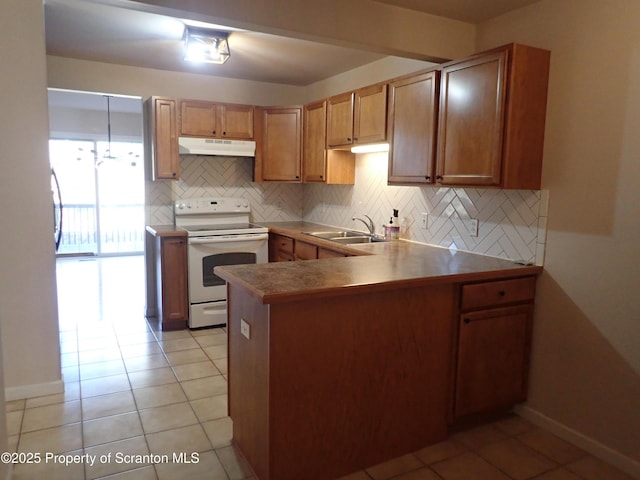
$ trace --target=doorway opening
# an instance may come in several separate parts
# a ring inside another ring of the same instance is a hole
[[[57,256],[106,256],[140,254],[144,251],[144,224],[145,220],[144,189],[145,178],[144,171],[142,133],[142,103],[141,98],[49,89],[50,130],[50,156],[52,171],[52,188],[54,192],[54,215],[56,223]]]

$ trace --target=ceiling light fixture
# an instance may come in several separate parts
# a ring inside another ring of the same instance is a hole
[[[225,63],[230,56],[230,52],[228,42],[228,33],[209,30],[187,26],[185,30],[185,60],[197,62],[220,64]]]
[[[136,167],[138,155],[130,151],[126,157],[116,156],[112,155],[112,149],[111,145],[112,141],[111,126],[111,112],[110,101],[113,96],[111,95],[102,95],[106,99],[107,107],[107,147],[102,156],[100,157],[97,150],[93,149],[90,151],[94,158],[94,164],[97,169],[106,160],[126,160],[132,166]],[[79,152],[84,152],[84,148],[79,148]],[[79,160],[83,160],[82,155],[76,159]]]

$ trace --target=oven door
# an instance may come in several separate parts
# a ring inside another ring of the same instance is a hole
[[[226,282],[214,273],[214,268],[218,266],[242,264],[264,263],[268,262],[268,234],[250,234],[201,237],[192,237],[188,239],[188,252],[189,300],[190,304],[226,300]]]

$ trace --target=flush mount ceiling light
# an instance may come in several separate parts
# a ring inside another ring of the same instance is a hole
[[[228,33],[209,30],[187,26],[185,36],[185,60],[197,62],[220,64],[225,63],[230,56],[230,52],[228,44]]]

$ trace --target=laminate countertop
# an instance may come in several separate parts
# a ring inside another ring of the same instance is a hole
[[[174,236],[187,236],[187,231],[178,227],[175,227],[175,225],[146,225],[146,231],[150,234],[155,237]]]
[[[457,283],[510,278],[542,273],[542,266],[526,265],[508,260],[401,240],[344,246],[328,240],[311,237],[303,232],[341,230],[341,229],[305,222],[259,222],[273,233],[285,235],[356,256],[289,262],[278,262],[262,264],[221,266],[215,268],[215,273],[227,281],[244,288],[264,304],[272,304],[303,300],[310,297],[329,297],[377,291],[383,294],[385,290],[449,283]]]

